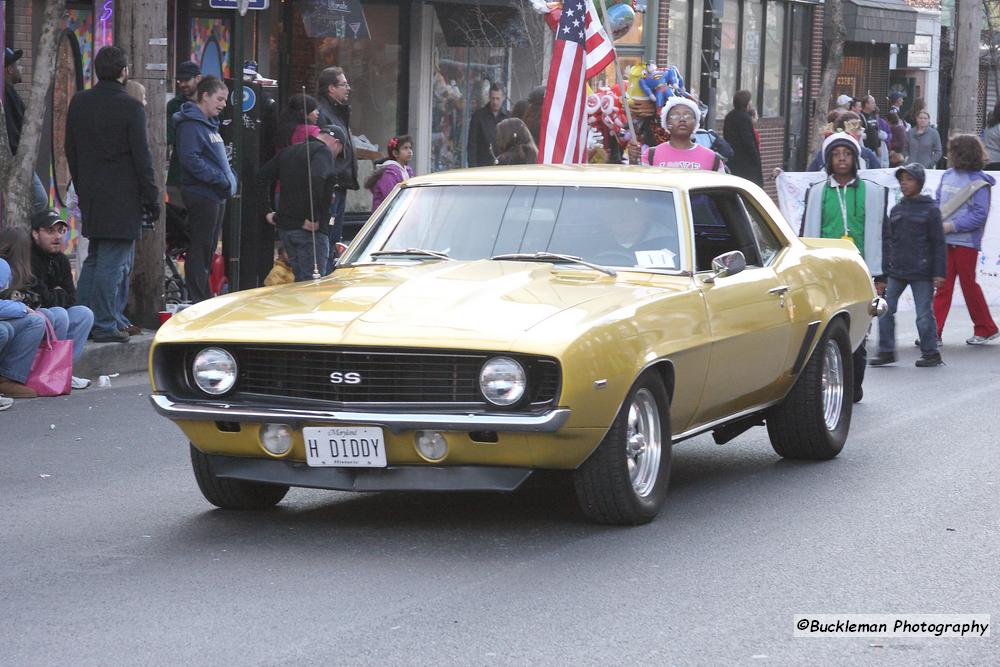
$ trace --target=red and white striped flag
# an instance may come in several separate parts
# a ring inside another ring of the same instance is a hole
[[[568,0],[564,4],[559,22],[555,29],[555,41],[541,117],[538,162],[542,164],[569,164],[584,162],[586,153],[587,127],[585,109],[585,83],[614,61],[615,53],[613,44],[598,19],[592,0]]]

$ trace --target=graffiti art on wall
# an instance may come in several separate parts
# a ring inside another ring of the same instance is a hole
[[[191,60],[199,64],[204,75],[210,75],[222,78],[227,78],[231,76],[230,55],[230,45],[231,41],[229,24],[225,19],[197,17],[191,19]]]

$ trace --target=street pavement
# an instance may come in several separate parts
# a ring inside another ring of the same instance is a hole
[[[900,363],[870,370],[845,450],[835,461],[817,463],[784,462],[774,454],[761,427],[720,448],[706,435],[677,445],[668,507],[654,523],[640,528],[608,528],[586,523],[563,479],[537,479],[515,494],[352,494],[294,489],[274,511],[242,513],[215,510],[201,498],[190,470],[186,443],[178,429],[152,412],[144,377],[127,375],[69,397],[21,401],[0,416],[0,610],[0,663],[7,665],[446,665],[597,664],[740,665],[997,664],[999,633],[980,639],[794,638],[793,615],[812,613],[988,613],[1000,621],[997,420],[1000,413],[1000,343],[974,349],[963,342],[972,327],[956,312],[945,333],[944,368],[916,369],[911,313],[900,316]]]

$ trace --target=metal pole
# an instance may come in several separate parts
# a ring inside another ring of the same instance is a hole
[[[230,233],[229,237],[232,247],[228,249],[229,265],[228,272],[230,291],[240,290],[240,265],[241,243],[243,175],[243,50],[243,25],[244,17],[242,12],[235,12],[234,26],[233,75],[233,111],[232,115],[233,131],[233,166],[237,181],[237,191],[230,203]]]

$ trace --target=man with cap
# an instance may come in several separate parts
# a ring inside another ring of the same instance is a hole
[[[64,253],[64,239],[68,226],[55,211],[45,210],[33,215],[31,223],[32,250],[31,258],[32,283],[27,290],[32,306],[40,310],[52,324],[58,340],[73,340],[73,363],[79,359],[94,322],[93,312],[85,306],[76,304],[76,292],[69,260]],[[90,380],[73,376],[72,384],[73,389],[85,389],[91,384]]]
[[[889,311],[879,321],[879,354],[869,363],[874,367],[896,362],[895,316],[900,295],[909,286],[913,296],[922,357],[916,361],[916,367],[935,367],[943,364],[938,347],[937,326],[932,304],[935,289],[944,283],[946,272],[946,247],[941,214],[934,198],[921,194],[925,180],[925,168],[917,162],[897,168],[895,175],[899,182],[902,198],[892,209],[883,230],[883,268],[887,278],[885,295]]]
[[[23,76],[19,62],[23,55],[23,50],[6,47],[4,57],[5,70],[4,75],[4,98],[3,102],[8,139],[12,155],[17,155],[25,113],[25,105],[14,85],[22,82]],[[33,171],[33,182],[32,213],[48,209],[48,197],[39,177]]]
[[[845,132],[835,132],[825,139],[822,147],[827,178],[811,186],[807,194],[800,235],[806,237],[834,238],[851,240],[861,253],[880,292],[884,287],[882,268],[882,234],[889,193],[882,185],[859,178],[860,145],[854,137]],[[854,354],[854,402],[860,401],[863,395],[862,384],[867,363],[866,344],[864,340]]]
[[[180,188],[181,184],[181,170],[175,145],[176,132],[175,123],[173,119],[174,114],[180,111],[184,102],[189,101],[194,102],[198,84],[202,78],[199,65],[191,61],[184,61],[177,66],[175,80],[178,92],[167,104],[167,141],[170,158],[166,184],[166,188],[170,203],[184,209]]]
[[[267,210],[266,221],[276,227],[297,281],[309,280],[316,273],[325,275],[330,254],[329,222],[331,198],[345,166],[344,148],[348,140],[344,128],[339,125],[321,126],[318,134],[286,148],[260,168],[257,175],[258,185]],[[281,196],[277,212],[273,208],[275,182],[281,183]]]
[[[837,99],[837,105],[835,110],[842,113],[848,111],[850,106],[853,99],[850,95],[842,94]]]

